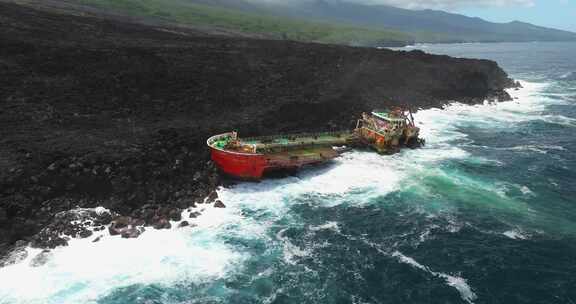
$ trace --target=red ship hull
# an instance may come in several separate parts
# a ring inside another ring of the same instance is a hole
[[[332,159],[338,156],[337,152],[330,148],[317,149],[312,157],[297,157],[298,151],[274,154],[246,154],[233,152],[211,148],[211,157],[221,171],[231,176],[244,179],[259,180],[266,172],[284,169],[297,169],[303,166],[308,165],[321,163]]]
[[[267,166],[267,162],[265,156],[261,154],[249,154],[237,153],[215,149],[216,148],[211,148],[211,158],[222,171],[227,174],[236,177],[247,179],[260,179],[262,176]]]
[[[208,139],[207,143],[211,151],[211,158],[220,170],[224,173],[231,176],[243,179],[257,180],[261,179],[266,172],[281,169],[297,169],[303,166],[312,164],[321,163],[332,159],[340,155],[332,147],[320,146],[312,146],[305,144],[299,144],[291,149],[280,149],[279,151],[267,153],[258,153],[251,149],[253,152],[235,151],[224,146],[218,143],[220,140],[236,136],[234,133],[224,133]]]

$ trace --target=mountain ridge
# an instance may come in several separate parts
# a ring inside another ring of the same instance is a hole
[[[477,17],[470,17],[438,10],[410,10],[384,5],[367,5],[337,0],[295,0],[287,2],[255,0],[61,0],[20,0],[11,2],[21,3],[34,7],[57,7],[72,12],[80,13],[96,11],[100,14],[122,15],[129,20],[138,20],[144,23],[163,23],[172,26],[191,27],[195,30],[232,36],[261,38],[359,46],[399,47],[419,43],[517,42],[548,41],[576,41],[576,33],[560,30],[551,29],[519,21],[504,23],[489,22]]]
[[[357,26],[363,26],[377,29],[382,28],[401,31],[411,34],[415,37],[416,42],[515,42],[538,41],[576,41],[576,33],[541,26],[521,21],[515,21],[504,23],[490,22],[478,17],[472,17],[440,10],[427,9],[421,10],[412,10],[399,8],[387,5],[370,5],[354,3],[347,1],[333,1],[321,0],[292,2],[292,4],[277,4],[269,2],[221,0],[211,5],[231,7],[232,5],[244,11],[257,11],[261,13],[266,10],[272,14],[317,21],[339,22]],[[203,0],[188,0],[188,2],[210,2]]]

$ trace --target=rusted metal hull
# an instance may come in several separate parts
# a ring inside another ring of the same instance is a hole
[[[340,154],[331,148],[322,148],[298,150],[267,154],[255,154],[239,153],[211,148],[211,155],[212,159],[220,170],[226,174],[235,177],[244,179],[255,180],[261,179],[266,172],[284,169],[298,169],[305,165],[318,164],[333,159]]]
[[[398,148],[399,142],[399,136],[396,135],[384,134],[365,128],[361,128],[356,130],[361,142],[365,145],[373,148],[379,153],[384,154],[388,154],[396,152]]]
[[[261,138],[259,140],[245,139],[239,143],[236,132],[229,132],[210,137],[206,143],[210,147],[212,160],[222,172],[233,177],[244,179],[260,180],[266,172],[283,169],[297,169],[303,166],[320,163],[336,158],[340,154],[332,146],[347,143],[352,133],[348,132],[344,133],[335,132],[311,134],[303,134],[279,137]],[[235,146],[229,143],[236,143]]]
[[[406,128],[400,132],[391,133],[391,132],[382,133],[373,129],[362,127],[355,130],[358,140],[364,145],[372,148],[381,154],[390,154],[398,152],[401,146],[410,146],[410,143],[418,140],[419,129],[415,127]]]

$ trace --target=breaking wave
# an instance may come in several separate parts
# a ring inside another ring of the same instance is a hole
[[[464,300],[468,303],[473,303],[477,298],[476,294],[472,291],[472,288],[468,285],[466,280],[460,277],[447,274],[430,270],[429,267],[423,265],[419,263],[412,258],[405,255],[398,251],[394,251],[392,256],[398,258],[399,262],[405,263],[430,274],[437,277],[444,279],[448,285],[455,288],[460,294],[463,300]]]
[[[576,80],[576,72],[567,72],[559,77],[560,81],[561,80],[569,81]]]
[[[199,282],[213,281],[224,276],[235,265],[239,265],[244,259],[244,255],[222,242],[217,241],[225,228],[236,215],[228,215],[225,210],[214,208],[204,211],[203,216],[191,221],[198,227],[167,230],[159,230],[149,229],[137,239],[123,239],[119,237],[112,237],[105,231],[90,238],[70,240],[70,246],[54,249],[46,258],[46,262],[42,265],[35,266],[33,262],[35,257],[42,254],[42,250],[27,248],[27,257],[15,264],[0,269],[0,303],[60,304],[97,303],[100,298],[116,289],[137,284],[160,284],[165,286],[184,281]],[[105,236],[94,242],[99,236]]]

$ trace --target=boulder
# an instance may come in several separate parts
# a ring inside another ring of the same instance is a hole
[[[109,233],[111,236],[118,235],[122,232],[117,229],[116,229],[111,225],[108,229]]]
[[[201,213],[197,211],[193,212],[192,211],[189,215],[189,218],[196,218],[201,215]]]
[[[206,202],[209,203],[214,201],[218,199],[218,195],[216,191],[212,191],[208,196],[206,199]]]
[[[146,222],[142,219],[133,219],[131,223],[132,226],[142,226],[146,225]]]
[[[155,224],[154,222],[153,228],[158,229],[169,229],[171,228],[171,224],[170,223],[167,219],[163,218],[160,218]]]
[[[111,223],[113,217],[111,213],[109,212],[101,212],[100,214],[99,212],[94,220],[94,225],[107,225]]]
[[[111,236],[112,235],[121,235],[122,238],[136,238],[144,232],[144,228],[142,227],[145,223],[145,221],[140,219],[136,219],[129,217],[125,216],[121,216],[112,221],[108,229]]]
[[[77,235],[78,237],[83,238],[87,238],[91,236],[92,236],[93,232],[87,229],[84,229],[80,231]]]
[[[113,227],[119,229],[121,228],[124,228],[130,225],[132,221],[132,218],[130,217],[125,216],[121,216],[116,218],[112,221],[111,226],[115,226]]]
[[[226,208],[226,207],[222,201],[218,200],[214,203],[214,207],[217,208]]]
[[[131,227],[124,229],[124,230],[121,235],[122,238],[136,238],[141,235],[141,233],[145,230],[134,227],[131,226]]]
[[[132,212],[132,217],[137,218],[145,222],[146,225],[149,225],[154,222],[154,218],[159,208],[159,206],[157,205],[147,204]]]
[[[68,239],[64,237],[61,237],[59,233],[55,231],[48,229],[43,229],[41,232],[34,236],[31,242],[31,246],[35,248],[48,248],[53,249],[60,246],[68,246]]]
[[[132,220],[130,217],[122,216],[114,219],[111,223],[108,229],[110,234],[110,235],[114,236],[115,235],[120,235],[127,229],[128,229],[131,224]]]
[[[178,228],[181,228],[186,227],[190,225],[188,221],[183,221],[179,223]]]
[[[26,245],[27,244],[22,241],[17,241],[12,250],[7,253],[5,257],[0,258],[0,267],[3,267],[19,263],[28,257],[28,252],[26,249]]]
[[[29,265],[32,267],[39,267],[45,265],[48,261],[51,256],[51,254],[50,250],[44,250],[38,254],[30,261]]]
[[[33,247],[46,248],[52,248],[63,245],[67,245],[67,240],[62,238],[62,235],[69,236],[75,238],[86,238],[92,236],[93,232],[89,228],[94,225],[101,225],[109,221],[112,217],[109,211],[103,208],[88,209],[86,208],[77,208],[71,210],[63,211],[56,213],[54,217],[49,224],[42,228],[40,232],[33,238],[32,243]],[[59,210],[65,208],[70,208],[71,204],[65,200],[53,200],[48,204],[43,208],[42,214],[52,212],[49,210]]]
[[[180,221],[181,219],[181,210],[177,209],[172,209],[169,214],[169,216],[170,220],[175,221]]]

